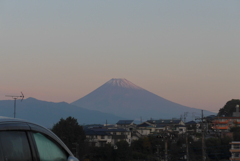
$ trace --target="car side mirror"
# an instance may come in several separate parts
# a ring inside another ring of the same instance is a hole
[[[67,161],[80,161],[78,159],[72,156],[69,156]]]

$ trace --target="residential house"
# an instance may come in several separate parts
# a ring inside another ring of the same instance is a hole
[[[201,132],[200,125],[200,123],[193,121],[188,121],[190,122],[186,122],[185,125],[186,125],[187,131],[191,133],[192,131],[192,133]]]
[[[175,130],[172,131],[177,132],[179,133],[177,134],[183,134],[187,132],[187,129],[185,125],[175,125],[174,128],[175,126]]]
[[[127,130],[132,131],[136,128],[136,124],[132,123],[135,121],[133,120],[119,120],[116,124],[117,127],[120,128],[129,129]]]
[[[134,122],[134,120],[120,120],[116,123],[116,127],[118,128],[122,128],[130,131],[131,133],[131,140],[138,140],[141,136],[142,138],[142,134],[138,132],[137,127],[137,126]]]
[[[84,129],[86,135],[86,139],[88,142],[88,143],[90,146],[103,147],[107,144],[111,144],[112,140],[112,135],[109,134],[106,130],[107,129],[97,128],[93,128],[89,129]]]
[[[147,136],[152,133],[155,132],[156,126],[155,124],[147,122],[144,122],[142,123],[138,125],[137,124],[137,128],[136,131],[142,136]]]
[[[128,142],[130,146],[131,142],[131,132],[128,130],[121,128],[91,128],[89,129],[85,129],[85,131],[86,137],[90,146],[103,147],[107,144],[111,144],[113,146],[118,142],[123,140]]]
[[[152,122],[156,124],[158,128],[159,127],[163,127],[162,128],[161,130],[164,131],[164,130],[166,131],[170,131],[181,132],[181,133],[186,131],[186,128],[184,122],[182,120],[174,119],[161,119],[159,120],[154,120],[156,121],[149,120],[149,122]],[[160,131],[160,128],[159,129]]]
[[[137,126],[139,133],[141,133],[143,135],[147,135],[157,133],[164,131],[169,131],[181,133],[185,133],[186,132],[186,128],[184,122],[182,120],[170,119],[164,119],[166,120],[161,119],[159,120],[147,120],[147,121],[142,123]]]

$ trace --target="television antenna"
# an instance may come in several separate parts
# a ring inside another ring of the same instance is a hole
[[[10,95],[6,95],[6,97],[12,97],[14,100],[14,119],[16,116],[16,100],[20,98],[21,98],[21,102],[24,98],[24,96],[22,92],[21,91],[21,95],[19,96]]]

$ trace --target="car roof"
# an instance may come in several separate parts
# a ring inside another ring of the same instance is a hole
[[[7,117],[3,116],[0,116],[0,123],[3,122],[29,122],[30,124],[30,122],[22,119],[14,118]]]
[[[72,152],[68,149],[68,147],[63,143],[61,139],[60,139],[50,130],[38,124],[32,122],[17,118],[12,118],[8,117],[0,116],[0,131],[5,130],[28,130],[32,131],[41,132],[55,139],[69,154],[73,156]]]

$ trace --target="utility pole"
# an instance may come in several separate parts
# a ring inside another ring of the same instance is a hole
[[[184,112],[184,124],[186,121],[186,119],[188,112]]]
[[[205,139],[204,135],[205,129],[203,121],[203,109],[202,112],[202,119],[201,117],[202,123],[202,161],[205,161]]]
[[[76,153],[75,154],[78,159],[79,157],[79,144],[76,142],[77,143],[73,143],[71,144],[76,145],[76,148],[72,148],[76,150]]]
[[[201,114],[202,112],[201,117],[201,123],[202,137],[202,161],[205,161],[206,160],[205,147],[205,127],[204,123],[203,110],[201,110]],[[200,118],[196,118],[198,119],[194,119],[196,120],[200,120]]]
[[[175,137],[174,134],[168,131],[167,130],[165,127],[165,131],[158,136],[156,137],[163,139],[161,140],[165,142],[165,149],[164,156],[165,154],[164,159],[166,161],[168,161],[168,141],[173,139]]]
[[[165,161],[168,161],[168,138],[166,138],[165,141]]]
[[[186,131],[186,153],[187,161],[189,161],[189,150],[188,137],[188,133]]]
[[[159,149],[161,146],[160,145],[156,145],[157,149],[157,153],[158,161],[160,160],[160,154]]]
[[[195,112],[192,112],[192,120],[196,119],[195,118]]]
[[[24,96],[22,92],[21,91],[21,96],[5,95],[7,96],[5,97],[12,97],[14,100],[14,118],[16,118],[16,100],[19,98],[21,98],[21,102],[24,98]]]

